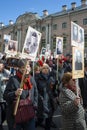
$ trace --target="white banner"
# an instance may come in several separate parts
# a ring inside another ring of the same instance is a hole
[[[22,52],[22,57],[29,59],[32,61],[35,61],[37,54],[37,52],[38,50],[41,37],[41,33],[36,30],[33,28],[29,26],[28,31],[26,36],[25,41]]]

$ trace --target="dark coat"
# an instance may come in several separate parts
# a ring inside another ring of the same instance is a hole
[[[49,80],[50,82],[49,78],[50,77],[43,74],[41,72],[38,76],[38,78],[36,82],[37,83],[38,93],[38,110],[37,114],[38,118],[47,118],[52,116],[52,108],[53,110],[52,99],[51,101],[53,94],[52,96],[51,90],[49,84],[50,84]]]
[[[79,79],[79,84],[81,91],[81,96],[82,94],[84,108],[87,108],[87,74],[85,72],[84,77],[85,78],[79,78],[78,81]]]
[[[20,87],[20,79],[16,76],[14,76],[10,78],[7,84],[6,88],[4,92],[4,96],[3,94],[5,101],[6,99],[7,105],[7,121],[10,126],[10,127],[14,126],[15,122],[14,121],[13,111],[14,111],[13,103],[16,97],[15,95],[15,91]],[[36,107],[38,103],[38,93],[36,84],[33,78],[32,79],[32,76],[30,80],[33,86],[31,90],[30,89],[31,96],[30,97],[32,101],[34,106]],[[29,90],[23,90],[22,95],[21,94],[20,99],[24,99],[28,97],[29,94]]]

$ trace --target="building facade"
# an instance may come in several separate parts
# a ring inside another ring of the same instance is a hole
[[[21,15],[17,18],[15,23],[14,23],[11,21],[9,21],[9,25],[5,26],[4,27],[3,23],[0,23],[0,51],[3,52],[4,50],[4,45],[5,43],[3,38],[4,36],[4,34],[11,35],[11,39],[13,40],[17,40],[18,42],[18,51],[20,51],[21,53],[22,50],[26,35],[28,27],[29,26],[30,26],[41,32],[42,34],[40,45],[40,48],[45,47],[46,47],[47,44],[50,44],[51,48],[52,53],[53,52],[55,51],[56,43],[56,37],[63,37],[63,50],[64,54],[69,53],[72,51],[71,46],[71,21],[76,23],[83,28],[84,28],[84,32],[85,50],[85,56],[87,52],[87,7],[86,0],[81,0],[81,5],[77,7],[75,2],[71,3],[71,8],[69,9],[67,9],[67,5],[63,5],[62,8],[63,9],[59,12],[51,14],[48,14],[48,11],[46,10],[43,11],[43,16],[39,17],[37,13],[27,12],[25,14]]]

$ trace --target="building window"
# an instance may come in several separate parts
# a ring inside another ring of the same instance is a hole
[[[83,20],[83,25],[87,25],[87,18],[86,18],[84,19]]]
[[[67,28],[67,23],[65,22],[63,23],[62,24],[62,28]]]
[[[46,29],[44,25],[42,28],[43,33],[44,32],[45,32]]]
[[[85,40],[85,47],[87,47],[87,34],[85,34],[84,38],[85,38],[84,42]]]
[[[54,24],[53,26],[53,30],[57,30],[57,24]]]
[[[67,37],[63,37],[63,48],[66,48],[67,41]]]
[[[28,29],[29,28],[25,29],[25,33],[27,33]]]

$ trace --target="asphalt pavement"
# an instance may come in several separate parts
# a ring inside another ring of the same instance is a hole
[[[51,128],[51,130],[62,130],[62,118],[60,110],[60,108],[58,107],[54,114],[53,119],[53,120],[55,123],[57,127],[58,128]],[[7,125],[6,120],[3,125],[4,129],[4,130],[8,130],[8,129]],[[43,130],[45,129],[41,127],[37,127],[37,130]]]

